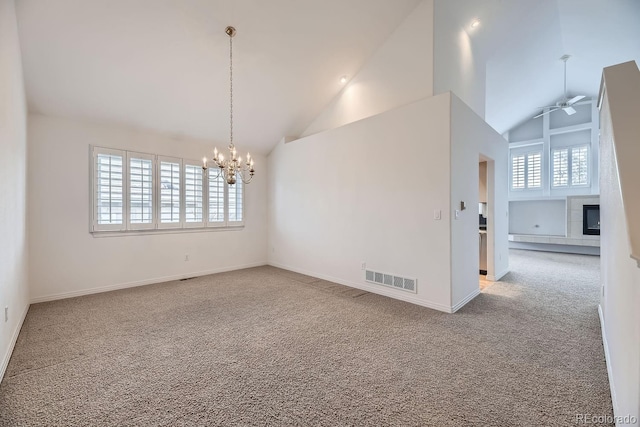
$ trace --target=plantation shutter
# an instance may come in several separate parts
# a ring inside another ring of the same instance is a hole
[[[525,189],[525,155],[513,155],[512,158],[512,189]]]
[[[568,177],[569,170],[568,161],[568,149],[566,148],[552,150],[552,155],[553,177],[552,183],[553,187],[567,186],[569,182]]]
[[[542,174],[541,167],[541,152],[531,153],[527,155],[527,165],[526,169],[527,173],[527,188],[531,189],[534,188],[541,188],[542,184],[541,178]]]
[[[572,147],[571,166],[571,185],[588,185],[589,181],[588,164],[588,145],[576,147]]]
[[[203,173],[202,165],[196,162],[189,162],[185,161],[184,166],[184,171],[185,175],[184,179],[185,209],[185,226],[192,227],[202,227],[204,224],[204,220]]]
[[[228,202],[229,216],[228,220],[230,225],[240,225],[244,222],[243,213],[243,201],[244,191],[242,179],[237,175],[236,183],[228,186]]]
[[[93,229],[98,231],[101,230],[122,230],[126,229],[125,219],[125,194],[124,190],[125,186],[124,163],[124,151],[116,150],[93,148],[94,169],[93,179],[94,198],[93,199],[94,220]]]
[[[146,229],[155,227],[154,215],[153,192],[153,184],[154,155],[135,153],[128,153],[129,177],[129,229]]]
[[[225,183],[223,175],[216,168],[208,169],[208,225],[213,227],[226,225],[225,214]]]
[[[158,228],[177,228],[181,226],[181,160],[163,157],[159,159],[160,203]]]

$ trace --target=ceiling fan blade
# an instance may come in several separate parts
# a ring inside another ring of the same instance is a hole
[[[567,101],[567,104],[570,106],[575,103],[581,100],[587,96],[585,96],[579,95],[581,96],[576,96]]]
[[[572,115],[576,113],[576,111],[573,107],[569,106],[562,109],[568,114],[566,115]]]
[[[561,108],[557,107],[556,108],[548,110],[549,111],[544,111],[541,113],[533,117],[533,119],[538,118],[546,114],[548,114]]]

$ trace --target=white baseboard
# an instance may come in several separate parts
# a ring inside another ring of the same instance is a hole
[[[30,306],[31,305],[27,304],[16,327],[10,340],[9,345],[0,365],[0,382],[2,381],[7,368],[14,349],[16,343],[25,319]]]
[[[30,302],[31,304],[51,301],[99,293],[129,288],[143,286],[188,278],[197,277],[213,274],[267,265],[266,261],[256,263],[220,268],[198,272],[186,273],[176,275],[159,277],[137,281],[123,283],[73,291],[47,295],[31,298]]]
[[[495,275],[487,275],[487,280],[492,281],[498,281],[503,277],[509,272],[509,269],[507,269]]]
[[[404,292],[396,291],[383,287],[379,287],[363,283],[357,283],[330,276],[293,267],[269,261],[268,265],[279,268],[295,272],[320,279],[325,280],[369,292],[421,306],[448,313],[454,313],[453,308],[445,305],[417,298],[412,294],[408,294]]]
[[[452,313],[456,312],[465,305],[472,300],[481,293],[479,288],[477,288],[467,296],[460,301],[459,303],[455,304],[452,308]]]
[[[602,338],[606,364],[610,387],[614,416],[620,415],[618,408],[615,389],[614,383],[614,379],[612,370],[611,361],[607,339],[603,313],[601,305],[598,305],[598,312],[600,321]]]

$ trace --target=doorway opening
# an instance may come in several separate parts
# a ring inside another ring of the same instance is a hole
[[[493,211],[493,191],[494,181],[493,177],[494,165],[492,160],[486,156],[480,155],[479,162],[478,219],[479,232],[478,236],[479,248],[479,286],[481,291],[495,282],[486,279],[493,276],[493,232],[493,218],[490,216]]]

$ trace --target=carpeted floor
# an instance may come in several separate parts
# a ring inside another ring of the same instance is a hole
[[[40,304],[31,307],[0,390],[0,426],[181,426],[288,425],[311,426],[547,426],[576,425],[576,413],[613,415],[597,311],[599,288],[598,257],[511,251],[511,273],[487,289],[454,316],[270,267],[251,269]]]

